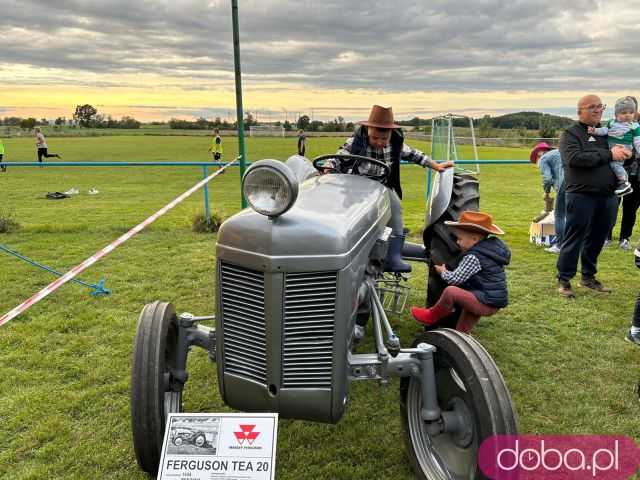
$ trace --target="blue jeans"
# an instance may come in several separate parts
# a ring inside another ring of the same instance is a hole
[[[557,192],[556,197],[556,201],[554,209],[555,225],[556,237],[555,244],[561,247],[562,243],[565,229],[566,217],[566,201],[565,186],[564,181],[560,186]]]
[[[616,177],[618,183],[620,183],[628,181],[628,176],[626,171],[623,166],[623,163],[614,161],[611,161],[609,164],[611,169]]]
[[[583,278],[593,278],[597,272],[597,259],[601,251],[608,233],[612,227],[617,209],[617,198],[613,196],[598,196],[581,193],[566,193],[566,223],[562,246],[557,263],[557,278],[562,281],[569,281],[574,277],[577,271],[578,258],[580,258],[581,266],[581,273]]]

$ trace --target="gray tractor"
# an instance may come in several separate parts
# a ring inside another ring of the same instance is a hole
[[[278,412],[282,418],[338,423],[347,408],[350,382],[358,380],[382,380],[400,376],[400,406],[408,458],[418,479],[483,479],[477,460],[479,445],[491,435],[518,433],[516,415],[503,377],[487,351],[472,337],[447,328],[419,332],[409,348],[403,348],[386,315],[384,301],[401,294],[403,277],[382,272],[388,243],[390,210],[387,189],[379,181],[390,173],[386,164],[366,157],[345,156],[339,160],[349,168],[321,176],[328,155],[311,162],[302,157],[293,157],[285,163],[268,159],[254,163],[243,177],[243,193],[251,206],[230,218],[220,227],[217,241],[215,330],[199,323],[214,316],[177,315],[172,304],[157,301],[142,308],[134,346],[131,391],[132,428],[135,453],[140,467],[153,475],[158,470],[167,413],[182,411],[182,396],[187,377],[187,356],[191,346],[205,347],[216,366],[221,399],[232,408],[249,412]],[[424,245],[406,244],[402,255],[409,260],[456,265],[460,251],[442,221],[457,218],[462,211],[479,208],[478,182],[472,177],[455,175],[452,168],[436,176],[432,199],[427,212]],[[356,320],[369,319],[375,352],[354,353]],[[429,267],[427,304],[433,303],[444,287],[438,277]]]

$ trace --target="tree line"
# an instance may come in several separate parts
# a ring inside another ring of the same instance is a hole
[[[572,124],[573,120],[569,118],[537,112],[519,112],[493,117],[487,115],[472,120],[480,138],[493,135],[493,129],[509,129],[538,130],[540,137],[549,138],[555,137],[558,131]],[[124,116],[120,119],[116,119],[109,115],[102,115],[90,104],[76,105],[72,118],[58,117],[53,123],[57,126],[78,126],[88,128],[111,128],[138,129],[142,123],[129,116]],[[307,115],[301,115],[295,122],[283,121],[270,122],[275,126],[282,126],[287,131],[300,129],[313,132],[331,132],[352,131],[355,125],[353,122],[346,122],[342,115],[328,121],[313,120]],[[228,130],[237,128],[237,122],[230,122],[219,117],[211,120],[202,117],[193,121],[173,118],[167,122],[170,129],[206,130],[216,128]],[[47,119],[5,117],[0,120],[0,125],[19,127],[25,129],[32,129],[36,126],[51,124]],[[412,119],[397,121],[400,126],[412,127],[416,130],[430,133],[432,119],[428,118],[413,117]],[[245,130],[260,123],[251,112],[247,112],[244,119]],[[455,118],[451,121],[455,127],[469,127],[469,121],[465,118]],[[152,122],[156,124],[165,124],[162,122]]]
[[[92,128],[139,129],[142,123],[129,116],[124,116],[120,119],[116,119],[109,115],[106,116],[98,113],[97,109],[88,103],[83,105],[77,105],[72,118],[58,117],[53,121],[53,125],[58,126],[63,126]],[[39,120],[33,117],[26,118],[16,117],[4,117],[4,119],[0,119],[0,125],[19,127],[23,129],[32,129],[36,126],[48,126],[52,123],[44,118]]]
[[[339,116],[330,121],[311,120],[310,116],[302,115],[294,123],[287,120],[283,122],[277,121],[268,124],[278,127],[283,127],[286,131],[299,130],[324,132],[349,131],[354,128],[354,122],[345,122],[344,118]],[[194,121],[173,118],[167,123],[171,129],[188,129],[197,130],[218,128],[222,130],[237,129],[237,122],[229,122],[218,117],[212,121],[202,117]],[[252,113],[248,112],[243,119],[244,129],[247,130],[252,126],[261,124]]]

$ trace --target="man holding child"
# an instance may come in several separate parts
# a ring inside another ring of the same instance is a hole
[[[581,262],[581,279],[578,285],[602,293],[610,292],[595,277],[597,270],[597,260],[608,234],[614,222],[617,210],[617,200],[614,194],[617,184],[617,179],[610,166],[611,161],[623,162],[631,156],[629,150],[619,145],[609,146],[606,137],[589,134],[589,127],[599,127],[603,111],[606,107],[597,95],[586,95],[579,100],[577,108],[578,121],[563,133],[560,140],[560,152],[564,169],[566,189],[566,223],[562,247],[557,264],[558,293],[566,298],[575,298],[570,281],[576,275],[578,258]]]

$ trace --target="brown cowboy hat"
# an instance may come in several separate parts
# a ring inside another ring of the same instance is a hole
[[[394,121],[393,112],[391,107],[386,108],[378,105],[374,105],[371,110],[368,120],[357,122],[361,125],[383,129],[389,129],[400,128],[400,126],[395,124]]]
[[[494,224],[491,215],[482,212],[472,211],[464,211],[460,216],[457,222],[451,221],[444,221],[445,225],[452,227],[459,228],[464,230],[480,232],[490,234],[503,235],[504,231],[496,225]]]

